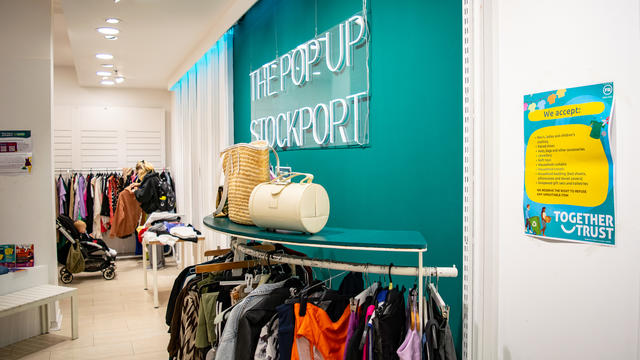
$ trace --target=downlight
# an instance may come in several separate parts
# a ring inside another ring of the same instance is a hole
[[[106,60],[110,60],[114,58],[113,55],[106,53],[100,53],[96,54],[96,56],[97,59]]]
[[[112,35],[105,35],[105,37],[104,35],[105,39],[110,40],[117,40],[118,38],[118,36]]]
[[[114,81],[110,80],[102,80],[101,83],[103,85],[111,86],[115,84]]]
[[[109,71],[97,71],[96,74],[98,76],[111,76],[111,72]]]
[[[121,22],[121,20],[117,18],[108,18],[104,21],[107,23],[112,24],[117,24]]]
[[[120,84],[124,82],[125,80],[125,78],[121,76],[117,76],[115,79],[115,82],[118,84]]]
[[[119,34],[120,31],[116,28],[110,27],[102,27],[95,29],[100,33],[106,35],[115,35]]]

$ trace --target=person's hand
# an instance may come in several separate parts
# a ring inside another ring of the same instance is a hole
[[[138,183],[133,183],[127,187],[127,190],[131,192],[132,193],[141,185]]]

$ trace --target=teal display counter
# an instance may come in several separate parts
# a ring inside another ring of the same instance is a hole
[[[247,239],[274,241],[296,245],[322,247],[353,249],[364,248],[374,250],[399,251],[406,252],[423,252],[427,250],[427,242],[418,231],[372,230],[337,228],[327,227],[317,234],[302,234],[297,232],[267,231],[257,227],[237,224],[226,218],[215,218],[211,216],[206,216],[203,221],[206,226],[214,230]]]

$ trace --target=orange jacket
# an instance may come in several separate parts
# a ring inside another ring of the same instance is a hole
[[[134,194],[126,189],[120,192],[118,199],[116,211],[114,214],[114,218],[111,227],[111,236],[124,237],[133,234],[139,222],[142,210]]]

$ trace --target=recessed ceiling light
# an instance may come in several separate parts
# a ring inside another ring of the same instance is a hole
[[[114,81],[110,80],[102,80],[101,83],[103,85],[108,85],[110,86],[115,84]]]
[[[102,27],[95,29],[99,32],[106,35],[115,35],[119,34],[120,31],[116,28],[110,27]]]
[[[115,78],[115,82],[119,84],[124,82],[125,80],[125,78],[121,76],[119,76]]]
[[[105,39],[110,40],[117,40],[118,38],[118,36],[112,35],[105,35]]]
[[[96,75],[101,76],[111,76],[111,72],[109,71],[98,71],[97,70]]]
[[[97,55],[96,53],[96,58],[104,60],[109,60],[113,59],[113,55],[105,53],[98,53]]]
[[[110,24],[116,24],[120,23],[121,20],[117,18],[107,18],[105,21]]]
[[[118,3],[121,1],[119,0],[114,0],[114,3]]]
[[[115,66],[112,64],[101,64],[102,67],[107,68],[112,68]]]

